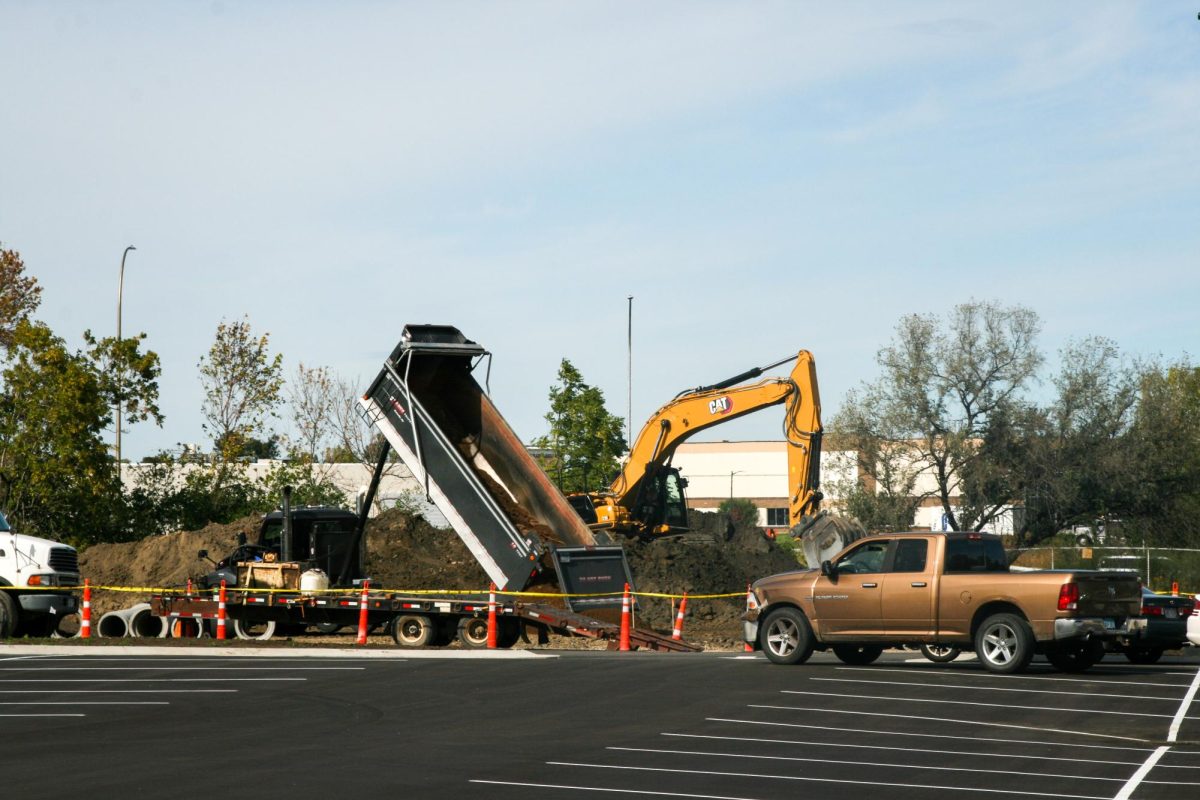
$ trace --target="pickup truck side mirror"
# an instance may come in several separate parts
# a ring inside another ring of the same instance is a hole
[[[208,552],[205,548],[198,551],[198,559],[206,559],[208,556]]]
[[[830,560],[824,560],[821,565],[821,573],[823,575],[831,580],[836,581],[838,573],[835,565]]]

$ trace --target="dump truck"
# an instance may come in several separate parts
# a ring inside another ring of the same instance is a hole
[[[322,548],[314,542],[306,551],[295,545],[290,509],[282,509],[281,544],[267,551],[276,558],[226,563],[227,613],[239,633],[260,638],[271,634],[276,625],[340,625],[357,623],[361,597],[345,592],[369,579],[351,565],[363,563],[365,521],[391,450],[395,452],[500,591],[533,590],[588,595],[565,600],[565,607],[505,598],[500,610],[500,644],[511,644],[532,632],[542,641],[549,632],[606,639],[615,647],[619,629],[613,611],[620,604],[623,587],[632,581],[622,547],[600,543],[533,459],[473,375],[480,363],[490,363],[490,353],[451,325],[409,325],[360,401],[363,417],[380,432],[385,443],[352,530],[341,530],[343,545],[326,547],[341,554],[341,564],[330,563],[322,571],[329,583],[314,575]],[[444,645],[456,637],[467,647],[486,642],[487,595],[431,597],[373,591],[366,602],[370,627],[386,626],[400,646]],[[156,614],[201,624],[216,617],[216,596],[209,580],[204,588],[185,595],[174,592],[156,596],[151,604]],[[632,646],[666,650],[698,649],[653,632],[635,629],[631,636]],[[292,552],[307,554],[305,561],[291,561]]]

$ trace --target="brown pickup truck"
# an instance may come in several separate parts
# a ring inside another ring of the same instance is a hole
[[[992,672],[1007,673],[1022,671],[1037,653],[1043,653],[1055,667],[1065,671],[1084,671],[1103,658],[1106,641],[1119,637],[1125,643],[1136,639],[1144,628],[1138,578],[1128,573],[1062,570],[1011,572],[1000,538],[989,534],[914,532],[878,535],[859,540],[817,568],[764,577],[752,586],[753,604],[743,619],[745,640],[777,664],[800,664],[816,650],[829,648],[846,664],[869,664],[887,647],[908,646],[973,648],[982,664]]]

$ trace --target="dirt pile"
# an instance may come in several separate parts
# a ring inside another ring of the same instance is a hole
[[[200,530],[159,535],[132,542],[96,544],[80,552],[80,571],[93,585],[156,588],[184,586],[189,577],[194,578],[211,570],[211,565],[197,556],[199,549],[206,549],[214,559],[220,559],[235,547],[238,533],[245,532],[252,540],[260,524],[259,517],[249,517],[227,524],[211,524]],[[148,594],[114,592],[101,590],[93,593],[93,618],[115,609],[126,608],[148,598]]]

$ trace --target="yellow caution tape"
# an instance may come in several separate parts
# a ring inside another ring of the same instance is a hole
[[[201,597],[216,593],[219,589],[192,588],[190,595],[186,587],[148,587],[89,585],[90,590],[128,593],[196,596]],[[381,588],[370,590],[372,594],[389,594],[407,596],[440,596],[465,595],[480,597],[490,594],[488,589],[478,590],[405,590]],[[496,590],[495,595],[509,597],[560,598],[580,598],[621,597],[623,592],[576,593],[527,592]],[[300,590],[292,589],[227,586],[226,592],[253,592],[257,594],[301,594]],[[25,591],[81,591],[86,587],[77,585],[49,587],[33,586],[17,586],[4,588]],[[744,591],[731,593],[687,594],[688,600],[700,600],[745,597]],[[630,595],[636,597],[668,599],[681,599],[684,594],[678,594],[630,591]],[[356,595],[361,593],[361,588],[330,589],[319,589],[320,594],[335,594]]]

